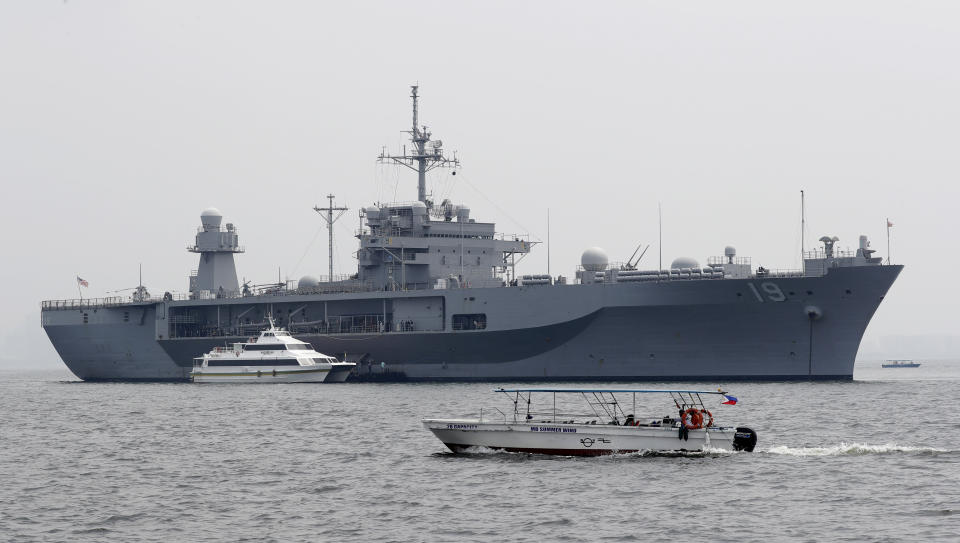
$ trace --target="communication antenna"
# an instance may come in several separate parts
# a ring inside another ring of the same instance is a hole
[[[804,265],[805,237],[805,195],[804,190],[800,190],[801,196],[801,269]]]
[[[658,234],[659,238],[658,242],[659,256],[658,268],[658,272],[663,269],[662,264],[662,210],[661,205],[658,201]]]
[[[412,85],[413,116],[412,131],[404,131],[411,134],[411,141],[414,145],[412,151],[408,153],[405,145],[401,155],[388,155],[384,149],[378,157],[378,162],[383,163],[391,162],[405,166],[418,172],[418,200],[426,205],[428,209],[432,207],[432,202],[427,199],[426,192],[426,172],[438,167],[458,167],[460,163],[455,154],[452,159],[444,156],[442,148],[442,140],[431,141],[431,135],[426,126],[418,126],[418,85]]]
[[[333,282],[333,232],[332,228],[334,223],[341,217],[348,208],[344,207],[334,207],[334,195],[328,194],[327,198],[329,202],[327,207],[323,208],[316,206],[313,208],[316,212],[320,213],[327,225],[328,229],[328,251],[329,269],[328,282]],[[334,211],[338,212],[335,218],[333,215]],[[322,214],[326,211],[326,215]]]
[[[551,274],[550,269],[550,211],[548,207],[547,212],[547,271],[549,276]]]

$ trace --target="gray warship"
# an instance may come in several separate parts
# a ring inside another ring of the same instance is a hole
[[[82,380],[162,380],[187,381],[194,357],[220,345],[243,341],[269,326],[268,316],[319,351],[358,364],[351,380],[423,381],[680,380],[777,380],[852,379],[856,354],[868,323],[903,267],[882,262],[863,235],[855,252],[836,249],[836,237],[822,236],[823,247],[803,254],[803,269],[778,273],[758,267],[729,247],[701,267],[694,259],[676,259],[668,269],[639,270],[634,260],[613,264],[599,247],[586,250],[574,277],[516,274],[516,264],[537,243],[526,236],[498,234],[493,223],[475,221],[468,206],[428,200],[425,174],[433,168],[460,166],[418,121],[418,88],[413,86],[412,146],[395,155],[382,152],[378,160],[411,168],[418,173],[418,201],[375,205],[361,209],[357,274],[342,278],[333,277],[332,258],[328,277],[257,286],[239,284],[233,256],[243,251],[237,228],[213,208],[204,211],[191,251],[199,255],[198,269],[189,276],[189,292],[152,296],[142,284],[128,297],[42,301],[42,326],[67,367]],[[323,216],[329,227],[345,209],[334,207],[332,196]]]

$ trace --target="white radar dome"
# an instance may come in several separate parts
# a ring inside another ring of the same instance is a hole
[[[204,226],[219,227],[223,216],[221,212],[216,207],[210,207],[203,210],[200,215],[201,221]]]
[[[582,254],[581,259],[581,264],[584,269],[588,271],[603,271],[607,268],[609,261],[607,254],[602,248],[596,247],[587,248]]]
[[[724,251],[724,255],[727,257],[735,257],[736,255],[736,251],[735,247],[731,246],[726,246]]]
[[[693,258],[689,257],[677,257],[671,264],[671,269],[694,268],[699,268],[699,264],[697,260]]]
[[[312,288],[317,287],[320,283],[319,279],[313,276],[307,275],[300,278],[298,282],[298,289]]]

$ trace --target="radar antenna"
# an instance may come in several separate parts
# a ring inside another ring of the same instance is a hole
[[[333,203],[334,195],[330,194],[327,197],[329,201],[328,207],[322,208],[315,206],[313,209],[321,214],[328,227],[328,247],[329,269],[328,282],[333,282],[333,232],[332,228],[334,223],[339,219],[348,208],[344,207],[334,207]],[[339,212],[334,218],[333,211]],[[322,212],[326,212],[325,216]]]
[[[426,172],[438,167],[458,167],[460,163],[454,152],[453,158],[444,157],[441,140],[431,141],[431,135],[426,126],[418,126],[418,85],[412,85],[413,120],[411,131],[403,131],[411,134],[411,140],[414,145],[413,151],[409,153],[404,145],[402,154],[398,155],[387,154],[385,148],[378,157],[378,162],[399,164],[418,172],[418,200],[424,203],[428,208],[432,207],[432,203],[426,199]]]

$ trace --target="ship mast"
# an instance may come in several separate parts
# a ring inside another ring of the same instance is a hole
[[[334,207],[334,195],[328,194],[329,203],[327,207],[323,208],[314,205],[314,210],[321,214],[328,227],[328,249],[329,269],[328,282],[334,282],[333,273],[333,225],[343,214],[349,208],[343,207]],[[339,212],[334,218],[333,211]],[[327,212],[324,216],[322,212]]]
[[[391,162],[405,166],[418,173],[418,200],[424,203],[428,208],[432,207],[432,202],[428,201],[426,195],[426,172],[438,167],[450,167],[455,168],[460,165],[455,153],[452,159],[444,156],[442,149],[442,140],[431,141],[431,135],[426,126],[418,126],[418,85],[413,85],[411,94],[412,102],[412,131],[404,131],[411,134],[411,141],[414,147],[412,152],[408,153],[405,145],[401,155],[388,155],[384,149],[378,157],[378,162],[383,163]]]

